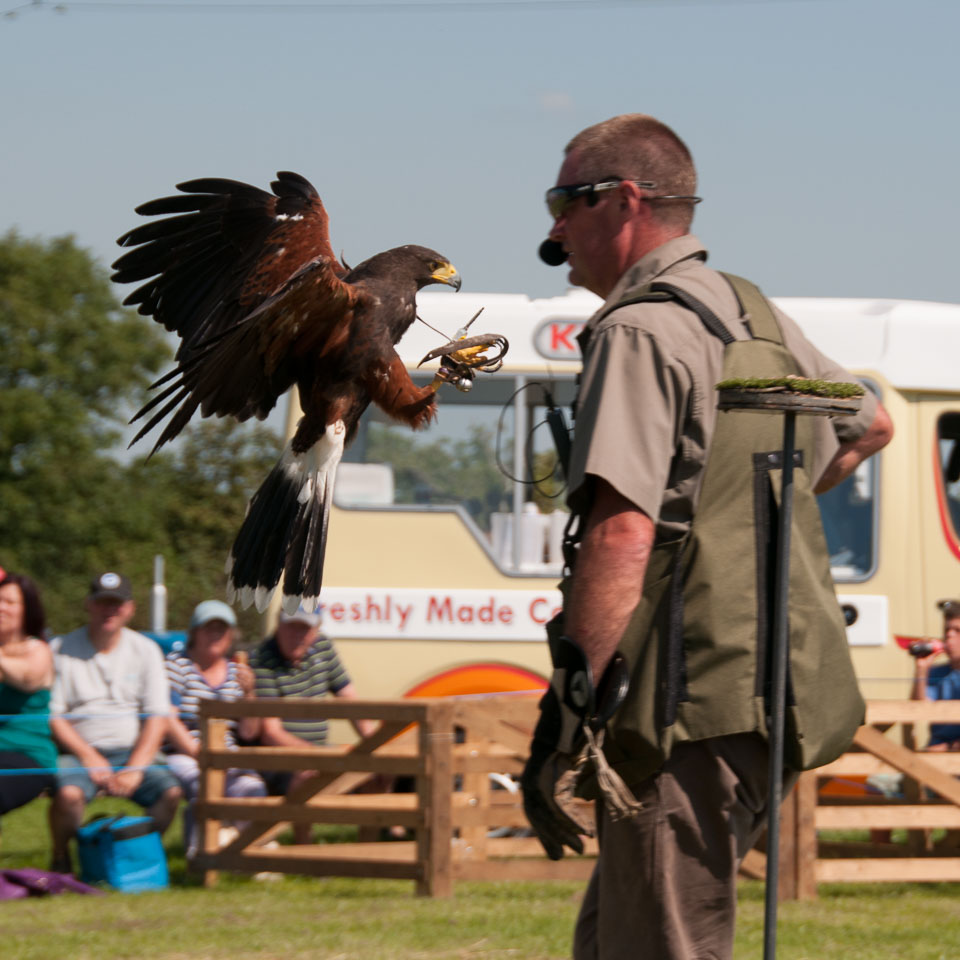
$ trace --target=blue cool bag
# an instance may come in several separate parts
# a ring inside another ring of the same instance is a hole
[[[82,881],[89,884],[105,883],[121,892],[140,892],[167,888],[169,881],[167,863],[160,836],[154,818],[141,816],[97,817],[78,829],[77,839]]]

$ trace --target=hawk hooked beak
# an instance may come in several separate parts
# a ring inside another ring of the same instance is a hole
[[[449,285],[457,291],[461,288],[461,278],[454,266],[448,262],[445,262],[438,266],[431,275],[431,280]]]

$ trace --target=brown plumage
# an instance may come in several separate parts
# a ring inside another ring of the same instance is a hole
[[[124,300],[180,336],[176,368],[153,385],[161,390],[133,419],[151,415],[134,442],[169,417],[153,449],[176,437],[199,407],[201,416],[266,417],[282,394],[296,383],[304,415],[282,458],[253,498],[228,562],[229,592],[264,609],[282,574],[285,609],[314,605],[319,594],[333,477],[345,443],[351,441],[360,417],[371,400],[390,416],[416,429],[425,426],[434,414],[435,392],[415,385],[393,347],[415,318],[417,290],[435,281],[459,288],[459,276],[448,260],[430,249],[410,245],[387,250],[349,270],[332,254],[326,210],[311,183],[294,173],[280,172],[269,193],[235,180],[201,179],[177,185],[182,193],[138,206],[138,214],[167,216],[129,231],[117,242],[135,248],[115,261],[113,280],[120,283],[146,281]]]

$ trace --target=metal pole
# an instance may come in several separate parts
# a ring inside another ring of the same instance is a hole
[[[780,814],[782,796],[788,650],[789,575],[793,498],[793,478],[796,413],[787,410],[784,422],[780,505],[777,540],[771,701],[770,705],[768,827],[764,925],[764,960],[775,960],[776,949],[779,866]]]
[[[154,555],[154,581],[151,592],[150,619],[151,631],[162,634],[167,632],[167,591],[164,582],[164,559],[162,555]]]

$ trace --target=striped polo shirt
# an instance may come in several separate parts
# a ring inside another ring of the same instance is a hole
[[[213,699],[230,702],[244,698],[243,690],[237,678],[237,665],[229,660],[227,676],[223,683],[213,688],[198,670],[195,663],[186,654],[173,652],[165,660],[170,687],[171,704],[177,708],[179,718],[193,737],[199,739],[198,713],[200,699]],[[232,749],[236,744],[235,736],[236,720],[229,720],[226,736],[226,746]]]
[[[320,635],[297,666],[290,663],[280,654],[275,637],[268,638],[252,653],[250,664],[256,674],[256,698],[277,697],[320,697],[336,693],[350,683],[350,679],[343,667],[331,642],[327,637]],[[317,746],[326,742],[329,726],[325,719],[283,721],[283,727],[289,732]]]

